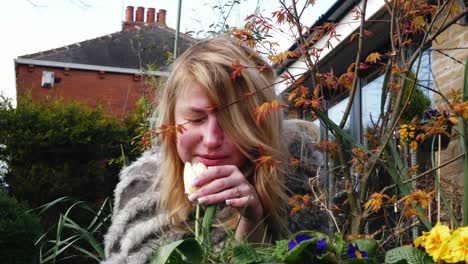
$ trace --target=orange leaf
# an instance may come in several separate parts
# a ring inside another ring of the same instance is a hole
[[[295,195],[289,199],[288,204],[291,205],[292,205],[297,201],[301,199],[302,199],[302,195]]]
[[[247,68],[246,66],[239,64],[232,64],[232,66],[234,69],[233,73],[232,71],[232,77],[231,75],[232,80],[234,80],[241,75],[242,70]]]
[[[365,60],[365,62],[370,63],[375,63],[381,59],[381,54],[377,52],[375,52],[370,54],[369,54]]]
[[[167,125],[163,124],[159,127],[161,135],[163,141],[167,138],[175,138],[177,130],[176,126],[172,125]]]
[[[186,131],[186,128],[181,124],[179,125],[177,125],[176,129],[178,133],[183,134],[184,131]]]
[[[349,43],[350,43],[359,35],[358,31],[357,33],[353,33],[350,38]]]
[[[373,34],[371,31],[365,30],[364,31],[364,35],[368,37],[371,37]]]
[[[256,122],[258,126],[260,124],[262,119],[263,119],[267,116],[274,111],[278,112],[282,107],[285,107],[285,105],[280,104],[278,100],[277,101],[276,99],[271,102],[266,102],[264,103],[260,106],[254,109],[254,112],[256,116]]]
[[[257,164],[255,170],[256,168],[256,170],[262,166],[264,166],[268,169],[270,169],[275,166],[281,163],[282,162],[273,159],[273,157],[269,156],[260,156],[258,159],[254,160]]]
[[[300,160],[295,158],[291,156],[289,156],[288,159],[291,167],[293,167],[293,168],[298,166],[300,164]]]

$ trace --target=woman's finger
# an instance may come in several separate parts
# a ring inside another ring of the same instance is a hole
[[[228,199],[225,201],[228,206],[239,209],[251,207],[250,206],[255,203],[255,199],[254,195],[247,195],[249,196],[245,196],[238,198]]]
[[[208,195],[203,196],[199,198],[198,199],[197,201],[201,204],[206,205],[211,204],[222,203],[226,201],[227,200],[233,199],[237,199],[241,197],[240,189],[238,187],[234,187],[232,188],[226,189],[220,192],[215,193]]]
[[[238,177],[241,176],[243,177],[242,173],[241,173],[235,165],[225,165],[221,166],[218,166],[210,167],[204,172],[197,176],[195,180],[192,184],[195,187],[199,187],[204,185],[215,180],[216,179],[227,177],[233,174],[237,171],[239,173]]]

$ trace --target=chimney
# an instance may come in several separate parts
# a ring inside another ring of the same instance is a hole
[[[134,21],[138,24],[144,23],[144,9],[146,8],[142,7],[137,7],[136,16],[136,21]]]
[[[147,15],[146,19],[147,19],[146,21],[148,25],[151,25],[155,23],[155,8],[148,8],[147,11]]]
[[[132,6],[127,6],[126,11],[126,18],[125,22],[128,23],[133,23],[134,21],[134,7]]]
[[[159,9],[159,11],[157,15],[157,22],[158,26],[166,26],[166,12],[168,12],[164,9]]]
[[[122,26],[122,31],[124,31],[132,29],[134,26],[134,7],[132,6],[127,6],[126,10],[126,14],[125,21],[123,21]]]

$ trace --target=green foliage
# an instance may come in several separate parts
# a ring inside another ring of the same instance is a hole
[[[258,254],[254,248],[247,244],[240,244],[234,248],[233,251],[234,264],[246,264],[257,263],[262,262],[263,258]]]
[[[108,222],[101,220],[104,214],[96,215],[94,209],[103,203],[112,193],[118,180],[118,171],[142,151],[134,146],[140,142],[134,142],[135,134],[143,119],[136,115],[122,122],[105,116],[99,107],[93,109],[74,102],[54,101],[47,100],[34,104],[30,98],[24,97],[19,100],[15,110],[7,100],[0,101],[0,159],[6,163],[5,179],[10,191],[18,200],[27,202],[34,208],[45,204],[40,220],[50,231],[39,240],[42,262],[55,261],[57,256],[67,258],[78,253],[86,258],[103,258],[102,248],[98,241],[102,241],[103,232],[107,230]],[[75,197],[88,203],[88,214],[80,210],[70,210],[75,207],[84,208],[82,202],[70,206],[54,200],[64,196]],[[51,235],[50,226],[56,226],[56,233]]]
[[[202,259],[202,249],[200,245],[196,239],[192,238],[187,238],[189,239],[175,241],[167,245],[161,247],[155,251],[151,258],[150,263],[153,264],[176,263],[201,263]]]
[[[15,198],[8,195],[2,191],[0,191],[0,254],[2,263],[34,263],[36,255],[36,251],[34,243],[41,234],[43,230],[38,217],[31,213],[26,211],[29,209],[23,204],[18,202]]]
[[[401,121],[406,122],[406,123],[410,122],[413,118],[421,119],[423,116],[425,111],[430,108],[431,104],[430,100],[424,93],[420,88],[415,88],[409,103],[402,115]],[[404,98],[406,99],[408,95],[408,89],[406,89],[404,94]]]
[[[79,263],[86,263],[90,260],[97,262],[104,260],[104,251],[101,236],[107,231],[110,220],[112,204],[108,198],[104,201],[97,211],[91,208],[87,203],[68,197],[63,197],[37,208],[42,214],[58,205],[71,202],[71,204],[65,212],[60,215],[56,224],[52,227],[35,243],[39,245],[40,258],[39,259],[40,263],[55,263],[66,259],[66,263],[70,263],[71,258],[77,259]],[[81,225],[71,217],[72,213],[76,211],[80,215],[89,215],[93,218],[88,223]]]
[[[273,257],[282,261],[284,261],[288,251],[288,241],[286,240],[277,240],[276,243],[275,250],[274,250],[272,255]]]
[[[385,263],[388,264],[430,264],[435,263],[429,255],[422,251],[412,246],[403,246],[401,247],[395,248],[388,251],[385,256]]]
[[[407,78],[408,78],[403,92],[403,102],[405,102],[409,96],[410,88],[413,86],[415,86],[414,90],[411,96],[409,103],[403,112],[401,118],[401,123],[409,123],[414,118],[421,119],[426,111],[431,108],[431,101],[422,90],[419,86],[415,85],[415,80],[417,81],[415,74],[409,71]],[[396,94],[393,94],[392,100],[395,101]]]
[[[6,180],[11,189],[11,193],[20,200],[29,202],[33,208],[63,196],[72,196],[89,201],[101,200],[111,195],[118,179],[117,175],[122,165],[118,163],[109,164],[110,160],[117,159],[125,154],[136,155],[130,151],[132,134],[136,126],[124,126],[115,120],[104,116],[100,108],[94,109],[75,103],[64,102],[60,100],[54,101],[43,101],[36,104],[29,98],[19,98],[17,109],[13,109],[6,100],[0,103],[0,117],[2,129],[0,129],[0,159],[7,163],[8,170],[6,174]]]
[[[376,241],[375,240],[365,239],[355,239],[351,241],[351,243],[357,245],[360,250],[367,252],[367,254],[371,256],[375,256],[377,253],[378,245]]]

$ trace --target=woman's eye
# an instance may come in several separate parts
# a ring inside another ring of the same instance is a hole
[[[199,118],[187,119],[189,122],[194,123],[200,123],[204,121],[205,119],[205,117],[201,117]]]

